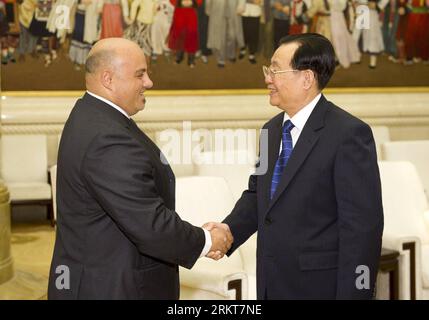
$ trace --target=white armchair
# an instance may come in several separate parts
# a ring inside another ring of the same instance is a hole
[[[371,128],[374,138],[376,146],[377,156],[379,160],[384,160],[382,153],[381,146],[383,144],[390,141],[390,135],[389,130],[387,126],[372,126]]]
[[[200,158],[195,167],[196,174],[200,176],[214,176],[224,178],[232,192],[235,203],[241,196],[243,191],[247,189],[250,174],[255,172],[256,155],[254,150],[225,150],[222,155],[224,161],[221,163],[216,163],[217,156],[215,152],[207,151],[200,154]],[[239,248],[241,254],[243,266],[248,276],[248,300],[256,300],[257,296],[256,291],[256,233]],[[231,159],[234,161],[226,161]]]
[[[199,259],[191,270],[180,268],[181,290],[181,299],[248,299],[247,275],[244,268],[240,250],[237,250],[234,254],[229,257],[225,257],[217,262],[204,257]],[[221,221],[232,210],[234,203],[231,192],[227,184],[223,178],[215,177],[182,177],[176,179],[176,211],[180,214],[181,218],[195,225],[200,226],[209,221]]]
[[[241,245],[239,249],[242,260],[242,263],[248,279],[248,293],[247,300],[257,300],[256,273],[256,259],[257,237],[257,233],[253,234],[245,243]]]
[[[247,189],[249,178],[249,176],[255,172],[256,156],[254,151],[240,150],[227,150],[222,153],[209,151],[200,153],[198,159],[194,159],[196,163],[195,166],[195,173],[199,176],[210,176],[223,177],[227,183],[232,192],[234,201],[237,201],[242,195],[243,191]]]
[[[409,162],[383,162],[379,162],[382,187],[382,192],[384,212],[384,222],[383,247],[390,249],[397,250],[400,254],[399,266],[400,270],[399,299],[429,299],[429,222],[428,224],[429,208],[428,203],[424,193],[422,185],[414,165]]]
[[[420,177],[424,187],[427,198],[429,202],[429,140],[416,140],[414,141],[397,141],[387,142],[382,145],[383,160],[392,161],[409,161],[414,164]]]
[[[47,206],[48,210],[48,216],[53,222],[52,200],[51,187],[48,181],[47,146],[47,139],[45,135],[2,135],[1,169],[3,178],[10,192],[11,206],[22,205],[35,204]]]
[[[163,153],[171,167],[176,177],[190,176],[194,175],[194,165],[192,161],[185,161],[188,159],[183,159],[184,155],[182,150],[184,142],[183,141],[183,133],[178,134],[178,131],[171,129],[167,130],[155,132],[154,141]],[[195,148],[198,143],[193,141],[191,148]]]

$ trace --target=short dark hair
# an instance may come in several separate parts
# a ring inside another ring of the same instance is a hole
[[[299,45],[294,54],[291,60],[291,68],[298,70],[304,70],[308,69],[312,70],[315,74],[319,90],[324,89],[328,83],[335,70],[336,63],[335,62],[335,52],[331,43],[327,38],[320,34],[314,33],[305,33],[301,34],[289,35],[280,39],[279,46],[291,43],[298,43]]]

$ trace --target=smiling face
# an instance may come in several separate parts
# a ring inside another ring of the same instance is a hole
[[[302,100],[303,90],[303,82],[304,80],[302,72],[297,71],[295,72],[288,72],[269,75],[265,77],[265,82],[270,92],[270,104],[278,107],[286,111],[289,109],[294,109],[298,103]],[[296,43],[287,43],[289,44],[282,45],[276,50],[271,60],[271,64],[270,69],[274,71],[288,70],[292,70],[291,61],[296,50],[300,45]]]
[[[123,109],[131,116],[144,109],[146,103],[144,92],[154,86],[148,75],[146,59],[142,50],[137,46],[126,52],[116,68],[113,77],[113,85],[116,98],[116,104],[120,106]]]

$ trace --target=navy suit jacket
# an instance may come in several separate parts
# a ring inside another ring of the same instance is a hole
[[[273,171],[278,157],[284,113],[279,114],[264,125],[268,132],[268,170],[266,174],[250,176],[248,188],[237,202],[232,212],[224,221],[230,226],[234,239],[230,254],[249,238],[254,232],[258,231],[257,248],[257,299],[371,299],[373,295],[381,248],[383,217],[380,180],[374,140],[369,126],[328,101],[322,95],[304,127],[285,168],[273,199],[270,201],[270,189]],[[368,272],[367,283],[361,277],[360,265]],[[368,283],[367,290],[360,287]]]

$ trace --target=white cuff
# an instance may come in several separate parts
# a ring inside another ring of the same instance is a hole
[[[202,228],[204,232],[205,236],[205,244],[202,251],[200,255],[200,258],[206,256],[209,252],[212,245],[211,235],[210,232],[203,228]]]

